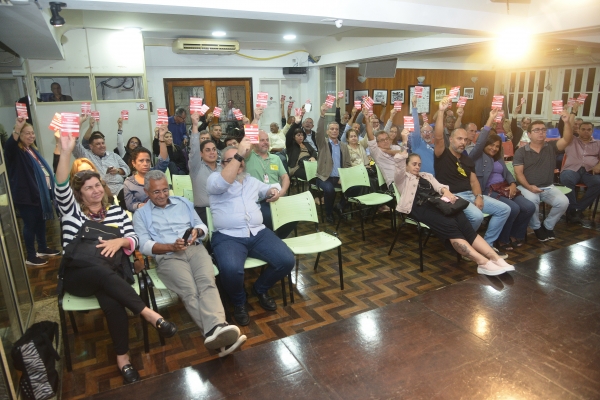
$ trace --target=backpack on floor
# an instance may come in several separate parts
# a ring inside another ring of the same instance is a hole
[[[59,378],[54,362],[61,359],[52,342],[55,338],[57,348],[59,338],[58,323],[49,321],[42,321],[32,325],[18,341],[14,345],[11,352],[14,368],[22,372],[19,384],[22,398],[29,400],[43,400],[51,398],[55,396],[57,391]]]

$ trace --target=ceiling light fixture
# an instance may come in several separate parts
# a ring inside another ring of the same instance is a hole
[[[418,84],[421,84],[419,85],[423,84],[424,80],[425,80],[425,76],[421,76],[417,77],[417,80]]]
[[[364,83],[367,79],[365,76],[359,75],[357,78],[357,79],[360,83]]]
[[[66,7],[67,5],[66,3],[58,2],[50,2],[50,7],[51,13],[52,15],[50,20],[50,24],[56,27],[59,27],[65,24],[65,22],[64,18],[59,15],[59,13],[62,9],[62,7]]]
[[[496,56],[499,56],[506,60],[519,59],[523,58],[529,53],[531,45],[531,38],[530,33],[521,29],[516,30],[512,29],[508,29],[503,32],[496,38],[495,47]]]
[[[292,40],[296,39],[296,35],[292,34],[287,34],[282,37],[286,40]]]
[[[222,31],[213,31],[212,34],[213,37],[222,37],[226,36],[226,32]]]

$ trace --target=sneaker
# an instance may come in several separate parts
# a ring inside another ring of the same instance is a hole
[[[493,249],[499,257],[503,259],[507,259],[508,258],[508,254],[503,252],[499,250],[495,247],[492,247]]]
[[[497,264],[490,260],[485,264],[483,265],[478,265],[477,269],[477,273],[490,276],[502,275],[501,274],[505,273],[505,269],[497,265]]]
[[[546,229],[544,225],[543,229],[545,230],[546,236],[549,240],[554,240],[555,238],[555,234],[553,230]]]
[[[40,266],[45,265],[48,263],[47,261],[36,256],[28,256],[26,262],[27,265]]]
[[[38,249],[38,252],[36,254],[37,257],[50,256],[60,255],[60,251],[50,248],[46,247],[48,248],[41,250]]]
[[[228,325],[224,324],[226,325],[217,326],[210,335],[207,336],[204,342],[205,348],[213,350],[220,349],[233,344],[237,341],[240,335],[240,330],[237,326],[233,325]]]
[[[515,271],[515,267],[512,265],[508,264],[505,260],[500,258],[500,259],[493,261],[495,264],[504,269],[505,272]]]
[[[538,228],[540,229],[535,229],[534,232],[537,238],[540,242],[544,242],[548,240],[548,238],[546,230],[542,227]]]

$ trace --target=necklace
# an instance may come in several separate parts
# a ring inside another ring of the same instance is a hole
[[[86,215],[87,215],[90,220],[97,222],[101,222],[106,218],[107,212],[104,208],[102,208],[96,213],[94,213],[89,210]]]

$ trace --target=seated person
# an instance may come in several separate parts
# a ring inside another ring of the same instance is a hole
[[[277,306],[273,298],[268,294],[268,290],[276,283],[289,274],[295,263],[294,255],[286,244],[264,225],[260,208],[256,202],[257,198],[265,198],[269,195],[268,203],[279,199],[279,190],[248,175],[245,171],[245,158],[251,148],[250,139],[244,138],[237,148],[225,148],[223,154],[223,170],[219,173],[211,174],[208,179],[207,186],[215,231],[212,236],[211,243],[219,270],[222,287],[234,305],[234,317],[239,325],[249,325],[249,317],[246,305],[246,293],[244,289],[244,263],[248,256],[260,259],[268,263],[267,267],[262,273],[252,287],[252,293],[257,296],[261,307],[269,311],[275,311]]]
[[[135,173],[126,179],[124,185],[124,196],[127,210],[134,212],[145,204],[149,199],[144,189],[144,177],[149,171],[154,170],[166,171],[169,164],[169,158],[167,150],[166,142],[164,138],[168,134],[166,124],[159,128],[159,146],[160,152],[156,167],[151,167],[151,154],[149,150],[142,147],[136,148],[132,153],[131,160],[135,170]]]
[[[144,187],[150,201],[134,214],[134,228],[140,239],[140,250],[143,254],[156,257],[158,277],[164,282],[168,289],[174,291],[181,299],[190,316],[201,330],[205,338],[204,344],[207,349],[219,349],[232,346],[223,353],[228,354],[237,348],[245,341],[246,337],[241,335],[237,326],[227,324],[224,310],[215,281],[212,259],[201,243],[195,243],[205,237],[208,229],[195,212],[192,203],[183,197],[169,195],[169,187],[164,172],[154,170],[146,173]],[[192,230],[187,241],[182,238],[188,229]]]
[[[397,210],[422,223],[428,225],[435,235],[447,244],[449,242],[458,253],[471,259],[478,264],[477,273],[493,276],[516,270],[513,266],[509,264],[496,253],[483,238],[474,231],[464,213],[460,212],[453,216],[446,216],[431,203],[427,201],[421,201],[420,192],[428,193],[435,191],[453,203],[458,199],[455,194],[451,193],[447,185],[440,184],[430,173],[420,173],[421,161],[419,155],[414,153],[409,156],[407,152],[403,151],[394,157],[396,163],[395,184],[401,196],[401,201],[397,206]]]
[[[582,122],[578,129],[579,136],[573,138],[573,142],[565,148],[565,153],[566,159],[560,175],[560,182],[572,190],[567,196],[569,200],[568,219],[570,222],[579,223],[583,217],[582,212],[594,202],[594,200],[600,196],[600,141],[594,139],[592,135],[594,126],[591,122]],[[582,199],[577,202],[576,195],[576,186],[579,182],[586,185],[585,193]]]
[[[514,171],[522,194],[535,205],[536,210],[532,216],[529,223],[539,241],[544,241],[555,239],[554,227],[561,217],[567,210],[569,203],[568,198],[558,189],[554,185],[554,172],[557,152],[562,152],[571,142],[573,137],[572,128],[572,122],[565,108],[560,118],[565,122],[563,136],[560,140],[546,141],[546,133],[547,129],[543,121],[533,121],[529,127],[528,136],[531,142],[517,149],[513,158]],[[551,209],[543,223],[539,219],[539,205],[541,201],[549,205]]]
[[[502,148],[502,140],[490,127],[498,111],[494,108],[490,113],[486,124],[483,128],[470,155],[474,162],[476,174],[483,192],[489,196],[509,206],[511,210],[497,241],[496,246],[500,251],[513,250],[514,247],[521,246],[525,239],[530,218],[535,211],[535,206],[521,194],[517,195],[517,184],[512,174],[505,165]],[[510,188],[508,197],[491,188],[499,185]],[[517,240],[512,242],[511,237]]]
[[[374,135],[373,126],[375,125],[376,117],[370,117],[367,115],[368,111],[366,108],[362,110],[365,115],[367,136],[370,154],[379,168],[386,182],[386,188],[389,188],[394,179],[395,164],[394,159],[395,154],[397,154],[402,151],[399,147],[392,149],[392,144],[388,133],[384,131],[377,131]],[[370,118],[372,123],[368,123]],[[391,110],[394,112],[397,110]]]
[[[470,157],[463,155],[467,136],[466,131],[461,128],[453,129],[449,139],[450,143],[449,148],[445,146],[443,117],[445,109],[452,104],[450,99],[447,97],[439,103],[439,110],[435,128],[434,166],[437,180],[444,184],[448,184],[450,190],[458,196],[470,202],[469,206],[463,211],[476,232],[483,220],[483,213],[488,213],[491,217],[484,239],[491,247],[499,236],[511,211],[509,206],[488,196],[483,195],[475,170],[475,165]],[[506,253],[497,252],[504,258],[509,257]]]
[[[163,140],[167,148],[169,161],[168,167],[171,175],[188,175],[187,160],[181,148],[173,142],[173,136],[171,132],[167,131],[162,135],[164,139],[159,139],[159,132],[156,130],[153,142],[153,150],[154,154],[160,154],[160,140]]]
[[[422,162],[422,171],[435,175],[434,164],[434,152],[433,131],[433,127],[424,121],[423,126],[419,126],[419,117],[416,105],[416,97],[413,95],[413,101],[412,114],[415,127],[414,131],[409,134],[409,147],[411,151],[420,155]]]
[[[295,116],[295,121],[288,130],[286,134],[286,151],[288,159],[288,164],[290,175],[301,179],[306,180],[306,173],[304,169],[304,161],[317,161],[317,153],[312,144],[306,141],[306,133],[300,128],[301,116]]]
[[[165,320],[156,312],[148,308],[125,278],[129,277],[133,283],[132,271],[122,268],[114,270],[99,262],[97,266],[80,267],[62,264],[59,274],[63,276],[65,290],[74,295],[83,297],[95,296],[105,315],[116,355],[118,367],[126,383],[138,381],[141,377],[131,364],[128,353],[129,321],[125,306],[135,315],[141,314],[151,325],[155,326],[162,337],[172,337],[177,331],[176,325]],[[89,170],[84,170],[74,175],[69,183],[70,158],[76,143],[76,138],[64,135],[61,139],[61,152],[56,177],[55,193],[62,225],[63,248],[68,252],[69,245],[85,223],[90,220],[108,226],[116,226],[122,234],[120,238],[105,240],[100,239],[99,249],[102,256],[111,257],[121,250],[127,255],[131,254],[138,244],[138,238],[126,213],[118,206],[108,204],[106,185],[101,179],[99,173]]]
[[[141,141],[138,137],[134,136],[128,140],[126,145],[123,144],[123,132],[122,127],[123,121],[121,117],[117,121],[118,125],[117,146],[113,151],[115,153],[121,156],[130,169],[130,171],[133,171],[131,160],[131,152],[138,147],[142,147]]]
[[[232,146],[237,147],[237,146],[239,143],[236,137],[227,137],[224,141],[226,147]]]

